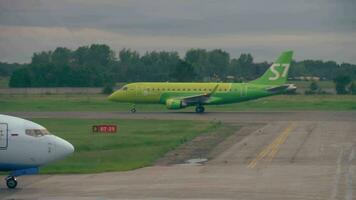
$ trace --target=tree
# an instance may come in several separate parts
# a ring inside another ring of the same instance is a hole
[[[180,60],[179,56],[177,52],[167,52],[163,51],[159,52],[154,51],[152,52],[148,52],[143,56],[141,58],[142,63],[144,64],[145,72],[144,76],[147,81],[167,81],[170,79],[170,75],[175,69]]]
[[[129,49],[122,49],[119,53],[119,63],[115,68],[115,72],[116,76],[115,80],[120,82],[124,82],[129,81],[127,82],[143,80],[144,68],[144,67],[140,59],[140,55],[137,51],[133,51]]]
[[[230,65],[230,70],[235,77],[240,80],[243,79],[251,80],[257,77],[253,74],[257,71],[253,62],[253,58],[251,54],[241,54],[239,58],[237,59],[232,59]]]
[[[227,52],[223,51],[220,49],[213,49],[215,50],[210,51],[208,55],[209,55],[209,60],[210,66],[207,70],[208,74],[210,77],[215,76],[217,75],[220,79],[225,77],[227,74],[230,60],[230,56]]]
[[[0,62],[0,77],[7,77],[12,75],[10,74],[14,73],[12,72],[18,69],[22,68],[26,66],[26,64],[10,63],[12,64],[4,62]]]
[[[321,93],[321,89],[317,83],[316,81],[312,81],[309,86],[309,90],[307,90],[306,89],[305,94],[317,94]]]
[[[31,81],[29,76],[28,69],[26,68],[21,68],[19,69],[14,71],[10,79],[9,84],[10,87],[29,87],[27,86],[31,85]]]
[[[197,75],[197,77],[196,78],[201,81],[202,80],[206,77],[208,76],[206,68],[210,65],[208,57],[209,57],[208,52],[204,49],[191,49],[187,51],[185,55],[185,61],[192,65]]]
[[[351,78],[349,76],[345,75],[339,75],[335,78],[334,79],[335,87],[337,94],[345,94],[347,93],[346,86],[351,83]]]
[[[319,86],[316,81],[312,81],[309,87],[310,91],[314,92],[315,93],[319,90]]]
[[[354,81],[350,84],[349,89],[350,94],[355,95],[356,95],[356,85]]]
[[[34,53],[32,59],[31,64],[38,65],[48,64],[52,62],[51,61],[52,52],[50,51],[47,52],[43,51],[39,53]]]
[[[72,54],[71,50],[63,47],[57,47],[54,52],[50,55],[50,62],[48,63],[52,63],[56,66],[59,66],[68,65],[71,59]],[[41,63],[44,64],[48,64],[46,63]]]
[[[170,74],[171,80],[181,82],[187,82],[194,81],[196,76],[196,74],[194,70],[194,67],[189,63],[185,61],[181,60],[180,60],[176,66],[173,72]]]
[[[270,65],[268,62],[255,63],[252,54],[244,53],[237,58],[230,59],[230,54],[220,49],[209,50],[201,49],[191,49],[186,52],[183,64],[177,52],[159,51],[155,51],[147,52],[142,56],[136,51],[128,49],[122,49],[116,58],[115,53],[108,45],[102,44],[91,44],[93,45],[78,47],[75,51],[64,47],[59,47],[52,51],[44,51],[34,53],[30,64],[14,64],[0,63],[0,76],[8,76],[12,74],[10,81],[11,87],[96,87],[111,86],[118,82],[157,81],[169,81],[173,80],[178,81],[220,81],[229,76],[230,81],[234,77],[236,81],[252,80],[262,75]],[[338,93],[344,93],[351,92],[354,84],[349,85],[351,80],[356,80],[356,65],[346,63],[338,64],[333,61],[305,60],[297,62],[293,61],[290,72],[290,77],[305,76],[315,76],[329,80],[334,80]],[[339,74],[344,74],[349,77],[343,78],[338,77]]]
[[[10,80],[10,86],[15,87],[63,87],[67,86],[78,87],[85,87],[111,85],[114,83],[113,69],[117,62],[115,58],[114,53],[107,45],[94,44],[89,47],[80,47],[74,52],[67,48],[59,47],[53,51],[34,53],[31,63],[23,69],[19,69],[14,72]]]

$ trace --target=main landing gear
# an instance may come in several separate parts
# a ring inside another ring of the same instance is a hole
[[[9,189],[13,189],[16,188],[17,184],[18,184],[16,178],[13,176],[9,176],[4,180],[6,180],[6,184]]]
[[[132,112],[130,113],[135,113],[136,111],[135,105],[133,105],[133,106],[130,111]]]
[[[202,105],[197,105],[195,109],[196,113],[204,113],[205,109]]]

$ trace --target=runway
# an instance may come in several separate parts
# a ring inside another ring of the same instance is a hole
[[[148,119],[211,120],[231,123],[246,124],[235,135],[248,131],[243,138],[218,155],[213,159],[202,165],[190,165],[154,166],[126,172],[76,175],[44,175],[24,177],[20,178],[19,189],[13,190],[5,189],[1,182],[0,199],[76,199],[80,200],[103,199],[250,199],[254,200],[317,199],[323,200],[344,199],[349,200],[356,199],[356,132],[356,112],[308,112],[237,112],[196,114],[192,113],[132,113],[56,112],[41,113],[21,112],[8,114],[29,118],[91,118]]]

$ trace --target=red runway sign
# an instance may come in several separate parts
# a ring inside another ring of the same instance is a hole
[[[117,125],[95,125],[92,127],[92,131],[95,133],[116,133],[117,131]]]

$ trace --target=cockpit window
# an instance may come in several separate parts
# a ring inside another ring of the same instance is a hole
[[[125,91],[129,88],[126,86],[121,89],[124,91]]]
[[[41,137],[45,135],[49,135],[50,134],[48,130],[46,129],[26,129],[26,133],[25,131],[26,135],[28,135],[34,137]]]

